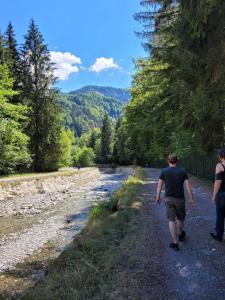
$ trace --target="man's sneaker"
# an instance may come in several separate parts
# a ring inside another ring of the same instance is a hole
[[[186,236],[186,234],[184,230],[183,230],[181,234],[179,234],[179,241],[184,241]]]
[[[214,232],[210,232],[211,237],[212,237],[217,241],[221,242],[223,239],[219,238]]]
[[[169,246],[171,248],[175,251],[179,251],[179,247],[177,243],[170,243]]]

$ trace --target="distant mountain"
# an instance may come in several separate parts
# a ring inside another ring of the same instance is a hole
[[[68,94],[72,95],[88,93],[94,93],[98,94],[102,96],[113,98],[113,99],[123,103],[127,103],[130,99],[131,96],[129,90],[127,89],[115,88],[111,87],[95,86],[89,85],[91,86],[86,86],[80,89],[73,91]]]
[[[71,92],[67,94],[65,93],[61,95],[60,104],[63,108],[65,112],[65,126],[74,130],[79,137],[81,134],[90,130],[90,128],[100,127],[105,113],[107,113],[112,119],[117,120],[121,113],[125,104],[130,100],[130,94],[127,90],[104,87],[89,86],[83,88],[76,91]]]

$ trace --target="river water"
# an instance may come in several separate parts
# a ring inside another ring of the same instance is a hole
[[[29,209],[22,215],[16,216],[8,215],[0,218],[0,293],[5,294],[4,299],[17,299],[17,295],[27,288],[34,284],[37,280],[44,276],[46,268],[50,260],[56,257],[70,244],[74,237],[85,225],[88,217],[88,213],[92,205],[98,202],[107,200],[114,190],[118,189],[131,172],[131,170],[126,169],[126,171],[120,170],[112,174],[101,172],[96,173],[95,177],[86,182],[75,184],[68,192],[63,191],[57,194],[58,200],[53,205],[41,210],[29,213]],[[51,195],[46,195],[46,197],[51,197]]]

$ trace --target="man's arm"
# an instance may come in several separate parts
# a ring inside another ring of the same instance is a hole
[[[157,187],[157,199],[156,200],[158,204],[160,203],[161,199],[160,200],[160,195],[162,190],[163,184],[164,183],[162,179],[159,179]]]
[[[214,183],[214,188],[213,192],[212,201],[215,205],[216,202],[216,196],[219,191],[220,188],[222,183],[222,180],[218,179],[216,179]],[[222,164],[217,164],[215,172],[216,175],[224,171],[222,166],[220,165]]]
[[[185,186],[188,193],[189,199],[189,206],[192,208],[193,207],[195,203],[194,199],[191,185],[189,179],[186,179],[185,182]]]

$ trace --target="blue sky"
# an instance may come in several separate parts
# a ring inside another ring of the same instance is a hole
[[[60,79],[57,84],[63,91],[68,91],[76,89],[86,85],[99,85],[119,87],[128,87],[131,83],[131,75],[134,71],[133,66],[133,59],[146,55],[141,45],[141,41],[137,38],[134,32],[140,30],[141,26],[133,18],[133,13],[141,11],[140,0],[31,0],[5,0],[1,5],[1,10],[0,29],[4,32],[9,21],[11,21],[15,30],[18,43],[22,43],[24,34],[26,33],[31,18],[34,18],[51,52],[51,56],[57,67],[56,74]]]

